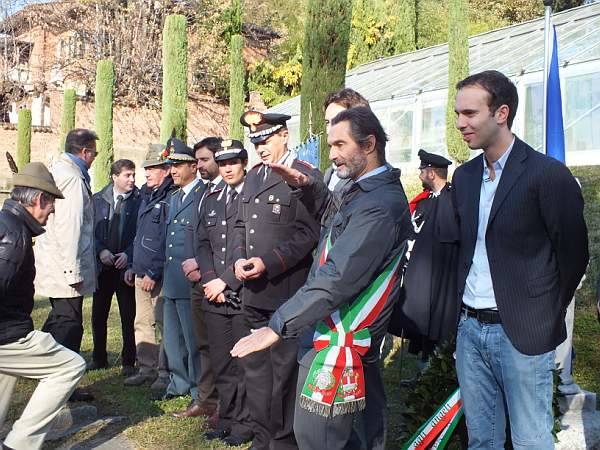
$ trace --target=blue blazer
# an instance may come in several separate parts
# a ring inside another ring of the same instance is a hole
[[[583,215],[583,200],[580,188],[569,170],[563,163],[537,152],[517,137],[506,163],[491,208],[485,239],[495,297],[504,330],[516,349],[527,355],[538,355],[552,350],[566,338],[564,318],[566,309],[584,273],[589,259],[587,231]],[[458,303],[462,300],[466,280],[472,263],[477,235],[480,190],[483,174],[483,157],[480,155],[456,169],[453,179],[460,225],[460,249],[458,269]]]

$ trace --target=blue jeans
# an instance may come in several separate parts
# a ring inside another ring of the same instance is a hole
[[[163,339],[165,351],[167,356],[170,375],[170,382],[166,392],[175,395],[185,395],[189,393],[194,399],[198,399],[198,390],[196,382],[200,369],[199,356],[199,350],[195,340],[193,329],[190,299],[174,299],[165,297],[163,301],[163,329],[164,335]]]
[[[456,354],[456,366],[469,437],[469,449],[504,449],[506,421],[508,415],[513,446],[515,450],[522,449],[554,449],[554,443],[552,434],[553,420],[552,410],[554,351],[532,356],[521,353],[513,347],[501,324],[484,324],[473,318],[469,318],[462,314],[458,326]]]

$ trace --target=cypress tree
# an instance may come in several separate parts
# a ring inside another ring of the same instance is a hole
[[[66,136],[70,130],[75,129],[76,101],[76,93],[74,89],[65,89],[63,99],[63,108],[60,129],[59,153],[64,151],[64,149]]]
[[[97,64],[96,73],[95,96],[95,127],[99,138],[97,142],[97,157],[94,166],[94,190],[97,191],[101,189],[110,182],[110,167],[113,161],[113,101],[114,69],[113,62],[109,60],[100,60]]]
[[[328,94],[344,87],[351,21],[352,5],[351,0],[308,0],[304,34],[304,45],[302,67],[301,98],[301,114],[300,135],[302,142],[309,137],[309,124],[313,134],[321,135],[320,160],[321,169],[326,169],[330,164],[328,157],[328,149],[325,132],[323,102]]]
[[[187,50],[188,46],[186,18],[182,15],[170,15],[166,17],[163,32],[163,52],[162,56],[163,74],[162,107],[160,139],[163,144],[170,138],[174,129],[176,137],[186,142],[187,138],[187,103],[188,99],[187,88],[188,57]]]
[[[454,107],[456,91],[456,83],[468,76],[469,72],[468,60],[469,58],[468,35],[468,9],[467,0],[449,0],[448,7],[448,93],[446,115],[446,142],[449,155],[459,164],[468,160],[469,156],[469,149],[463,141],[460,133],[455,126],[455,116]]]
[[[232,33],[230,41],[230,79],[229,124],[229,135],[234,139],[242,141],[244,136],[243,127],[239,120],[244,111],[245,101],[244,83],[245,81],[245,71],[243,57],[243,38],[241,34],[242,30],[242,13],[241,0],[232,0],[230,19],[230,28]]]
[[[31,109],[24,108],[18,111],[17,136],[17,156],[16,161],[18,169],[21,171],[25,164],[30,162],[32,128],[32,118]]]
[[[395,0],[395,14],[397,17],[397,21],[395,29],[394,44],[394,54],[402,53],[416,50],[416,36],[417,14],[416,0]]]

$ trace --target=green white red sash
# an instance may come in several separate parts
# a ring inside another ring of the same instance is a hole
[[[326,417],[352,413],[365,408],[365,384],[361,357],[365,355],[370,347],[371,339],[368,328],[378,316],[386,303],[398,276],[401,255],[398,255],[384,270],[360,295],[351,305],[343,305],[324,320],[317,324],[312,343],[317,353],[312,363],[299,400],[300,406],[312,412]],[[331,247],[331,235],[329,235],[319,258],[319,266],[324,264]]]
[[[403,446],[402,450],[424,450],[428,448],[435,449],[444,449],[447,444],[463,413],[462,409],[462,405],[459,388],[440,406],[440,407],[416,432],[407,443]]]

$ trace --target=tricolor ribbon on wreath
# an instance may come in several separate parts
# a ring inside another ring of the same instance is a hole
[[[312,412],[326,417],[352,413],[365,408],[365,383],[361,357],[365,355],[370,348],[371,338],[368,328],[379,315],[388,299],[399,273],[401,253],[384,270],[360,295],[352,304],[342,306],[325,319],[317,324],[312,343],[317,353],[312,363],[299,400],[300,406]],[[332,246],[330,233],[319,258],[319,265],[323,265]]]
[[[462,408],[462,403],[460,395],[460,389],[457,389],[440,407],[417,431],[403,447],[402,450],[407,450],[444,449],[446,446],[463,413]]]

